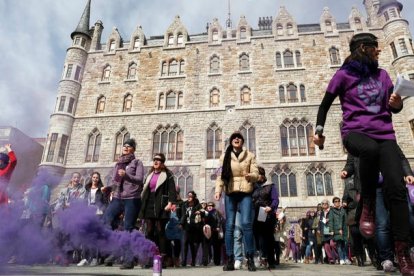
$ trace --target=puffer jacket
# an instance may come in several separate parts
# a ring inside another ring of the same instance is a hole
[[[231,154],[231,161],[232,177],[226,186],[224,182],[221,178],[221,174],[217,176],[216,183],[215,192],[220,193],[224,190],[225,193],[228,194],[236,192],[251,193],[253,192],[254,183],[258,181],[259,174],[255,156],[254,154],[250,152],[244,147],[242,151],[237,158],[233,151]],[[251,177],[250,182],[245,179],[244,174],[249,173]],[[222,167],[223,164],[224,154],[220,158],[220,166]]]

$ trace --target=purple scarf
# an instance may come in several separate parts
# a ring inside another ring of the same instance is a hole
[[[133,160],[135,159],[135,155],[133,154],[129,154],[125,155],[121,155],[118,160],[115,166],[115,170],[116,174],[115,175],[114,180],[116,183],[120,183],[122,186],[123,181],[123,177],[122,177],[118,174],[118,170],[123,169],[121,170],[126,170],[127,165]]]

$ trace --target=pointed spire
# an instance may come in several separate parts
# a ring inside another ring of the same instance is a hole
[[[77,27],[75,31],[73,33],[72,31],[71,37],[73,40],[74,35],[79,34],[83,34],[91,38],[89,32],[90,12],[91,0],[88,0],[88,1],[85,8]]]

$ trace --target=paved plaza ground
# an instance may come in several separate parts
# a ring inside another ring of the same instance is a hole
[[[371,266],[361,267],[350,265],[324,265],[304,264],[282,263],[278,268],[271,270],[258,269],[258,272],[250,272],[246,269],[238,270],[231,272],[224,272],[221,266],[195,267],[177,268],[163,269],[162,276],[200,276],[249,275],[253,276],[266,275],[284,276],[293,275],[311,275],[320,276],[324,275],[328,276],[343,275],[399,275],[399,273],[386,274],[382,271],[378,271]],[[101,266],[95,267],[79,267],[72,265],[68,267],[52,266],[31,266],[11,265],[6,267],[0,268],[0,275],[11,275],[15,276],[20,275],[34,275],[51,276],[55,275],[76,276],[112,275],[153,276],[152,269],[144,269],[137,267],[131,270],[120,270],[118,266],[108,267]]]

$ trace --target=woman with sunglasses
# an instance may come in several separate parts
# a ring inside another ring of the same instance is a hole
[[[165,231],[166,225],[170,217],[170,212],[173,204],[176,200],[176,191],[174,177],[173,173],[165,166],[166,159],[164,154],[160,153],[154,154],[153,164],[145,180],[141,198],[142,200],[142,207],[139,216],[140,218],[145,219],[146,229],[146,237],[156,243],[162,257],[162,264],[163,268],[166,268],[167,242]]]
[[[378,61],[380,52],[376,35],[369,33],[358,33],[352,37],[349,45],[351,54],[345,60],[342,66],[334,75],[329,84],[318,111],[317,120],[317,131],[313,139],[315,144],[321,147],[324,143],[325,138],[322,134],[328,110],[337,96],[339,96],[343,115],[341,130],[343,144],[349,153],[360,159],[359,165],[361,188],[362,212],[359,223],[361,234],[367,238],[375,236],[375,207],[376,187],[379,171],[384,177],[383,189],[393,229],[394,246],[402,275],[414,275],[414,266],[408,253],[410,237],[409,224],[409,214],[407,200],[407,193],[404,181],[404,176],[392,121],[392,113],[399,113],[403,107],[403,102],[400,95],[393,93],[394,86],[388,73],[379,67]]]
[[[254,216],[252,199],[253,185],[258,181],[259,175],[258,168],[256,161],[255,155],[243,147],[244,139],[240,132],[234,132],[229,139],[230,144],[227,148],[225,154],[220,157],[220,162],[222,166],[221,175],[217,176],[215,192],[215,200],[220,200],[222,191],[225,191],[225,203],[226,223],[225,242],[227,258],[227,262],[222,269],[225,271],[231,271],[235,269],[234,265],[235,261],[234,256],[234,233],[236,212],[239,208],[241,216],[241,223],[244,239],[244,248],[246,253],[248,269],[250,271],[256,271],[254,260],[254,255],[255,251],[253,233],[253,222]]]

